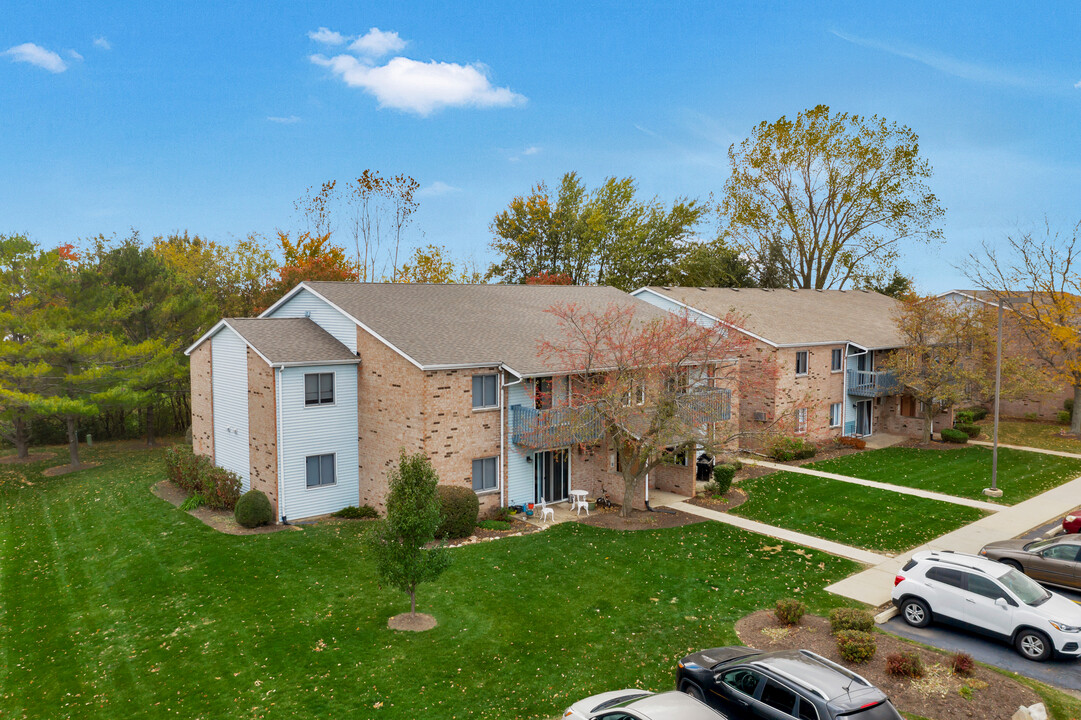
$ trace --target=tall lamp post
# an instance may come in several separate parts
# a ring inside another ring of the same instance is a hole
[[[1002,350],[1003,318],[1003,298],[1000,296],[998,304],[998,316],[995,383],[994,410],[993,437],[992,471],[991,476],[992,482],[990,487],[982,490],[986,496],[995,498],[1002,497],[1003,493],[997,486],[998,433],[999,429],[999,419],[1001,372]]]

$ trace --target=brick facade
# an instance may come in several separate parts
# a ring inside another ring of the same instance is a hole
[[[204,342],[193,351],[190,356],[191,405],[192,417],[192,435],[193,453],[209,458],[213,462],[215,458],[214,451],[214,431],[211,342]]]
[[[278,476],[276,391],[274,370],[249,347],[247,351],[249,456],[250,460],[250,488],[261,491],[268,497],[274,510],[273,517],[278,519]]]

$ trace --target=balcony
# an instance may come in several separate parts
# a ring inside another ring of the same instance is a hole
[[[538,410],[527,406],[515,405],[511,408],[511,440],[514,444],[531,449],[557,448],[576,443],[586,443],[598,441],[603,437],[604,429],[601,414],[591,405]],[[731,391],[727,389],[696,390],[680,396],[677,400],[677,410],[680,420],[689,425],[696,426],[729,420],[731,416]]]
[[[861,397],[873,398],[887,395],[898,394],[903,388],[891,372],[884,372],[862,371],[850,368],[847,372],[847,392],[851,395]]]

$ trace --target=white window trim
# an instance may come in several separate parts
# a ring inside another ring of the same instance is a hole
[[[796,354],[795,377],[806,377],[809,373],[809,351],[797,351]],[[803,372],[799,372],[799,355],[805,355],[805,368]]]
[[[318,453],[314,455],[305,456],[305,491],[315,491],[331,487],[337,487],[339,474],[337,466],[337,452],[331,452],[329,453]],[[307,484],[307,459],[313,457],[322,457],[329,454],[333,457],[335,481],[333,483],[311,486]]]
[[[830,410],[830,428],[842,427],[843,423],[842,417],[843,415],[843,403],[840,402],[836,403],[831,403]],[[833,408],[836,407],[838,411],[837,412],[836,422],[834,422],[834,417]]]
[[[502,470],[498,455],[494,456],[487,456],[475,458],[472,460],[495,460],[496,474],[496,483],[494,487],[489,489],[477,490],[473,488],[472,467],[471,461],[471,488],[477,496],[484,496],[501,492],[502,488]]]
[[[307,372],[303,373],[302,386],[301,390],[302,394],[302,402],[305,410],[334,407],[337,405],[338,389],[338,383],[335,371],[319,371],[317,372]],[[309,375],[322,375],[327,373],[333,377],[333,402],[329,403],[322,403],[308,404],[306,401],[306,377]]]
[[[474,378],[492,377],[495,378],[495,404],[491,405],[477,406],[472,406],[472,412],[480,412],[498,410],[501,406],[501,396],[498,379],[498,373],[481,373],[470,376],[471,406],[473,401],[472,395],[473,393],[472,383]]]
[[[799,435],[807,433],[807,408],[796,408],[796,427],[795,434]]]
[[[844,360],[845,360],[843,351],[839,349],[834,349],[831,353],[831,373],[835,374],[843,372],[844,366]],[[840,354],[841,361],[838,368],[834,369],[832,365],[834,351]]]

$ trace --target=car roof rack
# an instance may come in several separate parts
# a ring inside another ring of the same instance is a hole
[[[818,695],[824,700],[828,702],[830,698],[823,690],[801,678],[795,676],[774,666],[761,661],[753,661],[747,664],[755,666],[778,675],[803,688]]]
[[[810,650],[802,649],[798,651],[803,656],[811,658],[822,663],[852,679],[854,679],[869,687],[873,687],[872,683],[862,676]]]
[[[953,557],[962,558],[969,558],[982,561],[987,561],[987,559],[976,555],[951,551],[931,551],[927,560],[941,562],[984,574],[988,574],[984,568],[975,565],[971,565],[956,561]],[[952,557],[939,557],[944,554],[948,554]]]

